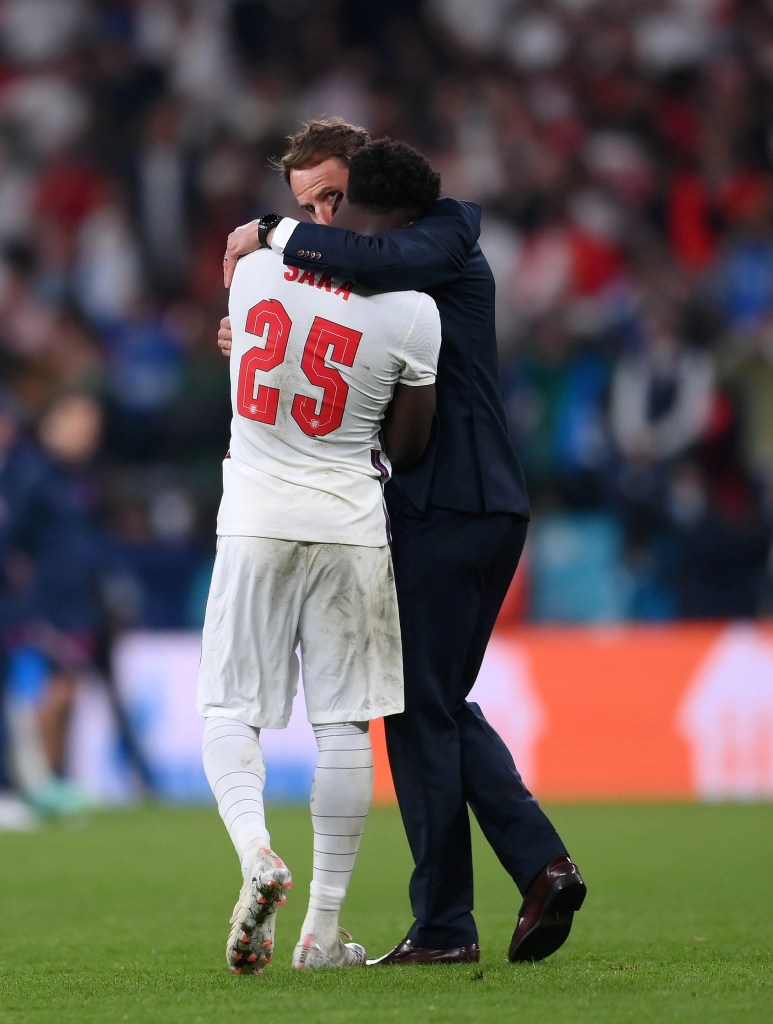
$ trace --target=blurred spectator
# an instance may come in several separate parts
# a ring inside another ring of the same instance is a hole
[[[23,489],[19,484],[18,475],[19,463],[23,461],[20,411],[6,392],[0,390],[0,831],[25,831],[36,825],[36,816],[23,797],[11,755],[11,737],[8,717],[9,701],[7,692],[9,679],[8,650],[9,631],[13,624],[16,611],[16,589],[19,583],[11,543]]]
[[[703,350],[687,344],[672,313],[666,309],[647,312],[642,321],[642,339],[632,353],[621,357],[616,364],[611,383],[610,426],[613,443],[622,461],[621,476],[631,476],[630,483],[623,478],[620,485],[623,490],[635,488],[639,492],[656,493],[662,485],[665,471],[674,459],[687,452],[697,443],[707,429],[713,391],[714,371],[711,357]]]
[[[177,98],[167,96],[158,100],[145,112],[136,146],[129,160],[130,172],[128,176],[134,222],[138,233],[145,282],[158,293],[174,294],[183,286],[187,268],[187,259],[190,248],[188,234],[192,204],[192,191],[195,167],[192,151],[186,140],[182,122],[185,108]]]
[[[684,525],[682,496],[687,480],[675,474],[674,467],[699,447],[708,432],[714,392],[714,365],[706,350],[686,341],[672,309],[657,308],[647,310],[640,322],[640,335],[631,351],[618,360],[611,381],[609,421],[611,444],[610,487],[625,533],[632,610],[636,617],[657,619],[688,614],[683,593],[671,570]],[[678,578],[684,583],[687,570]]]
[[[107,520],[115,570],[110,582],[110,606],[115,628],[124,629],[177,630],[201,627],[212,562],[212,549],[201,542],[198,513],[193,494],[162,470],[140,481],[130,474],[121,480],[113,479]]]
[[[80,809],[81,797],[66,781],[66,753],[69,715],[79,675],[92,670],[97,663],[102,626],[100,580],[105,568],[105,547],[97,522],[97,491],[92,468],[101,438],[102,416],[100,405],[84,395],[66,394],[56,400],[42,418],[39,429],[40,449],[28,459],[24,468],[23,495],[10,540],[13,556],[24,564],[24,578],[18,587],[18,601],[11,629],[11,702],[15,710],[15,755],[21,783],[30,798],[44,810],[65,811]],[[33,708],[43,757],[33,757],[31,748],[37,744],[32,716]]]
[[[687,619],[716,619],[752,617],[759,613],[766,560],[770,546],[770,530],[748,497],[742,505],[729,508],[719,500],[700,464],[691,460],[682,460],[673,465],[668,474],[663,503],[665,525],[669,533],[670,563],[667,570],[675,592],[677,616]]]
[[[764,319],[747,332],[738,332],[726,338],[720,357],[720,371],[724,384],[734,396],[740,415],[737,457],[753,479],[763,484],[773,468],[773,316]]]
[[[721,253],[715,268],[714,283],[723,318],[730,329],[750,329],[773,314],[773,242],[771,213],[773,209],[773,180],[766,174],[748,172],[738,176],[728,185],[725,200],[725,211],[729,222]]]
[[[125,461],[152,460],[164,454],[169,413],[180,393],[180,386],[184,355],[182,341],[173,318],[162,299],[145,292],[139,296],[123,316],[103,326],[103,337],[105,352],[109,439],[114,451]]]

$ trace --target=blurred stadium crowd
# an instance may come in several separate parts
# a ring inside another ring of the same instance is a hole
[[[229,418],[227,368],[214,339],[227,303],[220,270],[228,230],[268,209],[294,210],[284,184],[266,165],[301,120],[335,114],[418,146],[442,172],[444,193],[479,201],[485,210],[482,243],[496,273],[503,384],[536,515],[523,574],[506,614],[538,621],[654,620],[740,617],[773,614],[773,2],[764,0],[134,0],[0,0],[0,526],[3,542],[2,614],[12,656],[50,645],[60,660],[92,656],[112,629],[199,627],[203,613]],[[74,638],[86,647],[63,654]]]

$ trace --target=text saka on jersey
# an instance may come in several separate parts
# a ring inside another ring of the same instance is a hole
[[[302,269],[288,264],[284,274],[285,279],[289,281],[312,286],[327,291],[347,302],[354,286],[352,282],[348,281],[341,283],[334,281],[329,275]]]

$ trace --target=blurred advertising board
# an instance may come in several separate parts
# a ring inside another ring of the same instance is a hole
[[[773,622],[594,628],[523,627],[496,631],[470,699],[478,702],[510,748],[525,782],[541,800],[773,800]],[[202,723],[193,706],[201,638],[195,633],[134,633],[121,638],[115,650],[115,686],[160,798],[178,802],[212,800],[200,762]],[[131,802],[138,795],[137,775],[121,741],[102,685],[94,681],[80,691],[71,744],[73,775],[105,803]],[[268,767],[267,800],[307,800],[316,752],[301,698],[297,698],[289,729],[261,733]],[[394,800],[380,721],[372,729],[376,762],[376,800]]]

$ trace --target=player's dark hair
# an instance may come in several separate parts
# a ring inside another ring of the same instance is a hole
[[[441,178],[424,156],[408,144],[383,137],[359,148],[350,160],[347,198],[351,204],[379,213],[403,212],[408,220],[415,220],[422,216],[439,197]]]
[[[305,123],[296,131],[287,137],[288,147],[283,156],[270,161],[271,166],[283,175],[289,185],[291,171],[312,167],[330,158],[337,158],[348,166],[354,154],[371,141],[367,130],[351,124],[340,118],[320,118]]]

